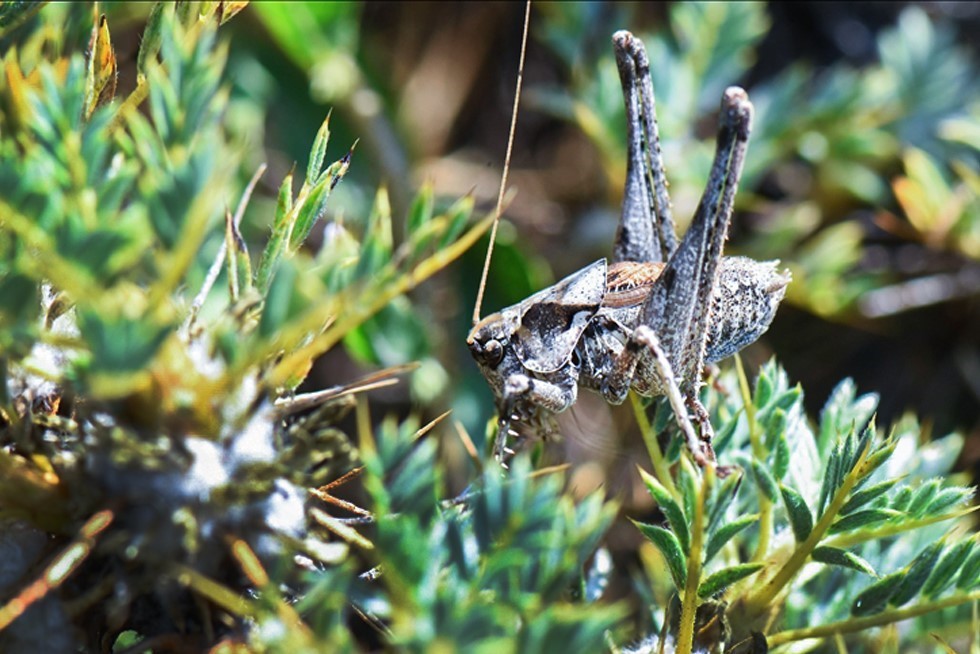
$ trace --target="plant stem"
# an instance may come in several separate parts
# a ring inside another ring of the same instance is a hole
[[[736,355],[735,359],[738,382],[748,425],[749,435],[753,456],[757,461],[764,462],[766,455],[762,442],[759,424],[756,418],[756,408],[753,401],[746,374],[740,356]],[[773,503],[761,490],[757,488],[759,508],[759,535],[756,549],[752,557],[751,562],[763,562],[768,553],[773,524]]]
[[[869,440],[855,465],[845,477],[820,519],[804,542],[798,545],[791,556],[777,573],[758,591],[746,599],[746,614],[752,619],[762,615],[788,582],[798,573],[838,516],[840,509],[849,497],[851,491],[861,478],[868,474],[863,469],[872,444]]]
[[[652,463],[656,477],[661,483],[676,500],[680,501],[680,494],[673,482],[670,472],[670,466],[666,460],[657,440],[657,436],[653,432],[642,403],[636,393],[630,393],[630,399],[633,410]]]
[[[680,620],[676,651],[681,654],[688,654],[692,651],[697,609],[699,605],[698,591],[701,579],[704,538],[704,507],[706,498],[709,493],[714,474],[714,467],[708,466],[703,469],[702,483],[695,504],[691,527],[691,543],[688,555],[688,567]]]
[[[767,637],[768,646],[773,647],[805,639],[828,637],[837,634],[854,633],[908,619],[966,603],[980,600],[980,591],[974,591],[970,593],[957,594],[938,601],[928,602],[901,609],[893,609],[871,616],[860,618],[854,618],[835,623],[818,626],[780,632]]]

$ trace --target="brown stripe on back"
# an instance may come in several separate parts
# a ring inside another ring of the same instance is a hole
[[[607,283],[606,294],[602,303],[603,307],[618,308],[633,306],[640,304],[647,298],[654,283],[660,275],[665,267],[664,263],[622,261],[612,264],[607,271]]]

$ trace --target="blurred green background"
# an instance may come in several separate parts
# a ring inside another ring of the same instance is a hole
[[[912,410],[939,435],[958,428],[969,435],[962,465],[980,473],[980,74],[977,62],[980,6],[972,3],[822,3],[550,4],[532,6],[523,98],[514,149],[510,184],[518,191],[502,223],[483,313],[507,306],[610,251],[626,166],[622,101],[609,37],[624,27],[644,38],[651,58],[666,165],[676,217],[684,228],[701,192],[712,152],[716,107],[725,85],[746,87],[758,111],[727,252],[781,260],[794,272],[794,283],[767,336],[742,354],[751,369],[774,354],[807,391],[808,410],[817,412],[838,380],[853,376],[860,391],[881,394],[879,424],[888,424]],[[333,112],[329,158],[338,158],[357,140],[352,168],[330,202],[327,222],[356,225],[368,216],[377,183],[388,187],[397,227],[416,188],[431,182],[441,203],[471,192],[483,212],[492,210],[503,161],[520,48],[523,7],[520,3],[261,3],[253,3],[221,31],[231,46],[232,101],[226,120],[247,151],[244,181],[263,160],[270,164],[242,226],[253,250],[266,239],[277,182],[294,164],[303,169],[311,136],[328,110]],[[486,242],[401,302],[393,304],[318,363],[309,383],[317,389],[351,379],[375,365],[422,361],[410,382],[372,395],[377,412],[419,410],[430,418],[450,407],[479,444],[492,413],[491,395],[464,347]],[[613,411],[587,393],[562,424],[571,458],[616,467],[629,461],[631,416]],[[119,91],[132,89],[139,39],[148,6],[121,4],[107,7],[120,67]],[[333,227],[313,229],[311,248]],[[454,444],[446,446],[449,459],[465,460]]]

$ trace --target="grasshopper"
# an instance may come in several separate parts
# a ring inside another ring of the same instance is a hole
[[[702,466],[714,463],[711,421],[698,396],[705,364],[720,361],[758,339],[769,327],[790,279],[788,272],[777,270],[778,261],[760,262],[741,257],[724,257],[723,250],[751,128],[753,108],[744,89],[728,87],[722,96],[716,152],[705,191],[687,232],[677,241],[661,154],[649,62],[643,43],[627,31],[617,31],[612,37],[626,108],[628,143],[627,180],[611,263],[603,258],[528,298],[479,320],[479,299],[467,345],[494,393],[499,419],[494,454],[503,465],[515,452],[507,440],[545,437],[557,431],[554,416],[575,404],[579,386],[598,392],[611,404],[621,404],[631,390],[648,397],[667,396],[693,457]]]

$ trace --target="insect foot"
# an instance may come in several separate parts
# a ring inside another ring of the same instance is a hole
[[[628,145],[627,179],[612,260],[599,260],[519,303],[476,322],[466,341],[495,397],[500,422],[494,451],[502,464],[531,437],[544,437],[556,432],[554,416],[575,403],[579,386],[599,393],[611,404],[623,403],[630,390],[647,397],[667,396],[692,457],[702,466],[714,465],[709,415],[698,396],[705,365],[727,358],[759,338],[769,327],[791,277],[777,268],[778,262],[759,262],[742,257],[722,256],[752,124],[753,108],[743,88],[726,88],[721,101],[715,157],[701,201],[682,240],[675,233],[660,146],[649,63],[643,42],[624,30],[612,37],[626,105]],[[513,448],[507,445],[512,436],[518,438]]]

